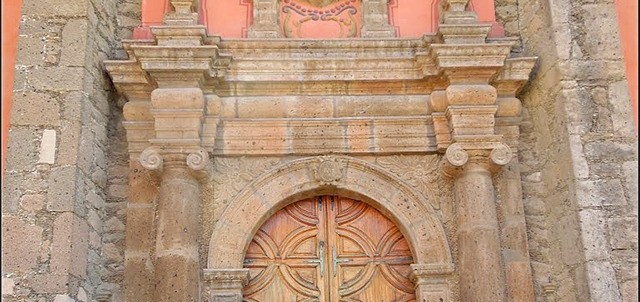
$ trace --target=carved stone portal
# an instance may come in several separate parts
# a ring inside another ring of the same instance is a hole
[[[466,10],[467,0],[449,0],[444,3],[443,21],[437,35],[413,39],[395,39],[388,23],[387,2],[382,0],[284,1],[254,0],[254,22],[247,40],[223,40],[208,36],[204,27],[197,24],[191,1],[171,1],[176,10],[167,15],[164,25],[151,27],[155,40],[125,41],[129,60],[104,62],[116,86],[130,100],[123,108],[131,161],[131,200],[128,208],[125,271],[127,301],[240,301],[249,276],[243,265],[244,253],[257,230],[272,214],[299,199],[322,195],[338,195],[366,202],[396,224],[413,251],[411,275],[418,301],[534,301],[527,247],[519,180],[511,175],[517,168],[517,142],[520,108],[516,93],[527,81],[536,58],[509,58],[513,39],[486,40],[490,25],[478,24],[476,13]],[[311,21],[340,23],[339,34],[353,39],[313,40],[279,39],[281,31],[302,34]],[[512,210],[498,211],[494,186],[507,189],[501,200]],[[501,218],[508,222],[510,236],[502,236]],[[508,173],[502,182],[494,183],[494,173]],[[278,26],[278,15],[290,18],[281,30]],[[457,254],[451,255],[450,244],[455,241]],[[389,39],[362,39],[357,37],[383,37]],[[512,133],[508,139],[498,133]]]

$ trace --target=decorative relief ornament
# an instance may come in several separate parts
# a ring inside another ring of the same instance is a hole
[[[498,145],[491,151],[490,156],[491,161],[496,165],[500,166],[504,166],[510,162],[513,155],[513,153],[511,149],[507,144],[503,143],[502,143]]]
[[[247,158],[243,157],[239,158],[233,158],[215,157],[215,173],[213,173],[213,181],[215,182],[214,191],[214,199],[218,202],[225,204],[236,196],[239,192],[256,178],[276,166],[280,164],[280,161],[268,158]]]
[[[210,161],[208,152],[204,148],[200,148],[196,150],[189,153],[186,158],[186,165],[190,168],[197,178],[201,180],[201,181],[209,179],[212,175],[212,170],[213,170],[211,161]]]
[[[314,176],[317,181],[326,185],[334,185],[342,178],[344,173],[343,164],[339,162],[337,158],[331,157],[321,157],[318,164],[314,169]]]
[[[280,22],[285,37],[290,38],[346,38],[357,37],[360,26],[360,2],[356,0],[284,0],[281,2],[280,15]]]
[[[206,170],[210,166],[211,162],[209,159],[208,152],[204,148],[200,148],[200,149],[195,151],[188,154],[186,160],[187,166],[193,170],[196,171]]]
[[[454,143],[448,147],[445,153],[446,160],[452,165],[457,167],[461,167],[468,162],[469,156],[467,152],[460,143]]]
[[[162,156],[159,151],[156,147],[149,147],[142,151],[139,157],[139,161],[144,168],[155,171],[159,171],[162,170],[163,160]]]

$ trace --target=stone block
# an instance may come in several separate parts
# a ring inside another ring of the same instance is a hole
[[[627,203],[621,182],[617,179],[600,179],[598,180],[592,180],[578,181],[576,187],[576,196],[578,200],[578,205],[583,208],[590,207],[599,207],[603,205],[623,205]]]
[[[100,232],[102,229],[102,220],[100,216],[97,212],[92,209],[91,208],[88,212],[87,217],[87,223],[96,231]]]
[[[87,264],[88,236],[88,227],[86,223],[71,212],[66,212],[61,214],[55,219],[53,227],[53,243],[52,241],[50,268],[51,272],[57,274],[70,274],[82,278],[86,276]]]
[[[34,0],[24,0],[22,11],[26,12],[30,15],[59,16],[64,16],[69,17],[76,16],[76,17],[83,16],[87,16],[88,0],[79,0],[75,1],[57,0],[42,1]]]
[[[77,164],[80,135],[81,131],[81,127],[79,122],[67,121],[62,121],[59,134],[60,138],[59,137],[60,143],[58,149],[57,161],[59,165],[72,165]]]
[[[103,227],[103,231],[106,232],[121,232],[125,230],[125,226],[124,225],[119,219],[115,217],[112,217],[104,223]]]
[[[593,125],[593,115],[595,110],[590,97],[586,90],[579,88],[574,89],[567,89],[561,90],[557,100],[558,104],[563,104],[566,112],[568,121],[569,122],[568,129],[570,134],[581,134],[588,133],[591,129]]]
[[[3,215],[2,220],[2,269],[3,273],[14,272],[25,272],[37,267],[38,265],[37,259],[39,254],[39,248],[42,237],[43,230],[41,227],[29,224],[14,216],[7,215]]]
[[[116,262],[118,263],[123,261],[124,259],[119,248],[114,244],[112,243],[105,243],[102,248],[102,257],[107,263],[111,263]]]
[[[601,80],[608,81],[609,79],[624,78],[625,76],[625,66],[623,60],[582,60],[571,64],[570,67],[570,72],[567,76],[570,78],[577,80]]]
[[[610,301],[622,301],[614,270],[610,263],[606,261],[590,261],[586,263],[588,283],[591,295],[591,301],[603,302]]]
[[[43,208],[46,201],[46,196],[41,194],[30,194],[28,195],[23,195],[20,199],[20,203],[22,208],[28,211],[33,211],[35,212],[40,210]]]
[[[589,142],[584,144],[584,150],[588,159],[601,160],[607,160],[624,161],[635,160],[637,157],[638,145],[631,143],[624,143],[608,140],[606,141],[599,141]]]
[[[637,218],[609,218],[607,223],[609,230],[609,239],[611,249],[620,250],[637,249],[638,245],[638,225]]]
[[[627,281],[621,284],[621,288],[622,300],[624,302],[638,302],[638,279],[634,280]]]
[[[53,301],[54,302],[76,302],[75,300],[68,295],[64,294],[65,295],[56,295]]]
[[[29,277],[25,282],[37,293],[43,294],[46,293],[56,293],[65,292],[69,287],[69,276],[62,274],[37,274]]]
[[[9,128],[9,135],[6,153],[6,171],[21,171],[33,169],[38,157],[38,131],[32,128],[14,127]]]
[[[17,49],[16,55],[15,64],[25,66],[42,65],[45,56],[44,52],[45,44],[45,39],[40,37],[26,36],[22,36],[18,38]]]
[[[285,117],[286,115],[285,103],[281,98],[274,97],[270,98],[265,98],[236,100],[237,112],[239,118],[272,118]]]
[[[54,164],[55,160],[56,148],[56,131],[51,129],[45,129],[43,132],[41,141],[39,157],[38,163]]]
[[[67,167],[53,168],[49,180],[49,189],[47,193],[48,210],[56,212],[74,211],[74,207],[76,195],[77,168],[74,166],[65,166]]]
[[[582,6],[581,13],[582,19],[584,23],[582,27],[585,31],[584,41],[582,49],[585,52],[592,58],[599,59],[622,59],[622,54],[620,42],[620,37],[617,28],[618,26],[616,12],[614,3],[598,3],[596,4],[587,4]],[[600,26],[590,26],[597,23]]]
[[[74,20],[69,20],[62,30],[62,50],[60,62],[60,65],[67,66],[85,66],[85,53],[87,48],[88,26],[86,19],[72,19]]]
[[[569,215],[561,218],[558,223],[558,233],[563,262],[567,265],[575,265],[585,260],[575,254],[581,249],[580,236],[580,232],[575,215]]]
[[[0,193],[2,194],[1,207],[3,214],[8,213],[16,213],[19,209],[19,202],[20,198],[23,193],[22,188],[24,184],[24,180],[23,176],[19,174],[15,174],[5,173],[2,177],[2,189]]]
[[[609,258],[609,254],[608,251],[610,250],[608,237],[606,235],[606,220],[602,212],[597,210],[581,210],[579,213],[579,219],[582,230],[582,238],[585,257],[587,261],[601,261]]]
[[[2,296],[13,295],[14,293],[15,282],[14,281],[12,278],[8,278],[2,277],[2,281],[1,286],[2,284],[2,290],[1,292]]]
[[[616,135],[625,136],[631,136],[635,135],[635,127],[633,119],[633,111],[631,105],[632,104],[627,80],[615,82],[609,85],[608,92],[608,98],[612,112],[611,118],[613,123],[613,130]]]
[[[62,117],[67,120],[72,121],[81,121],[82,117],[81,112],[83,102],[89,102],[82,91],[70,91],[64,95],[64,98],[61,105],[62,109]]]
[[[41,68],[35,69],[31,72],[29,79],[32,86],[36,89],[42,90],[59,91],[78,90],[82,90],[84,82],[83,77],[85,73],[84,67],[45,67]]]
[[[128,190],[128,185],[126,184],[113,184],[108,187],[108,196],[116,198],[125,199],[127,198]]]
[[[622,171],[625,178],[625,187],[626,185],[629,200],[635,208],[635,213],[637,213],[638,205],[638,161],[630,161],[622,164]]]
[[[58,126],[60,117],[58,101],[50,94],[29,91],[27,92],[13,94],[13,100],[11,110],[11,123],[17,125],[49,125]]]

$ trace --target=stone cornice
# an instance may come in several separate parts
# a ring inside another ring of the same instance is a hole
[[[420,39],[361,39],[311,40],[281,39],[223,39],[207,37],[200,41],[201,45],[186,42],[163,45],[159,39],[153,46],[147,39],[136,42],[127,41],[127,52],[131,58],[125,61],[106,61],[107,68],[114,77],[114,83],[126,96],[131,87],[126,85],[126,73],[141,79],[147,78],[147,87],[157,87],[153,80],[162,82],[181,77],[197,82],[204,92],[222,90],[237,95],[242,91],[256,95],[264,93],[275,85],[281,88],[281,93],[297,93],[302,89],[300,83],[313,86],[320,83],[349,82],[371,83],[372,88],[378,84],[429,81],[435,81],[445,85],[441,79],[445,75],[453,80],[458,73],[468,80],[468,76],[493,79],[498,72],[502,76],[496,83],[503,86],[508,78],[522,78],[517,72],[528,76],[527,63],[536,58],[508,59],[509,53],[514,43],[507,39],[494,41],[490,43],[460,44],[440,44],[438,36],[426,36]],[[177,27],[153,27],[164,34],[179,32]],[[461,35],[469,35],[456,24],[455,31]],[[193,33],[175,37],[195,37]],[[233,89],[247,85],[253,89]],[[471,35],[478,27],[470,26]],[[194,31],[194,27],[187,27],[186,31]],[[142,82],[136,82],[137,86],[145,86]]]

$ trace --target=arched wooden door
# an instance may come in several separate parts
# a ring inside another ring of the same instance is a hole
[[[302,301],[398,302],[415,301],[414,286],[409,277],[412,258],[409,246],[397,227],[377,210],[362,202],[346,198],[333,196],[324,196],[303,200],[290,205],[276,213],[258,230],[245,255],[245,267],[250,269],[251,275],[249,283],[244,289],[244,301],[277,302]]]

